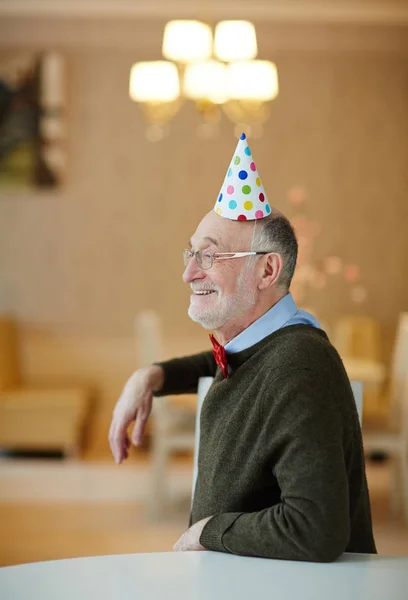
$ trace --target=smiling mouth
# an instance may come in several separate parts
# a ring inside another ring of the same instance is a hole
[[[193,294],[196,296],[202,296],[209,295],[216,292],[214,291],[216,290],[204,290],[202,291],[193,291]]]

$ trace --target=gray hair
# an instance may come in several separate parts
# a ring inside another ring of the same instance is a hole
[[[278,282],[278,286],[288,292],[295,269],[298,252],[298,244],[294,230],[288,219],[283,214],[272,215],[255,222],[251,247],[251,251],[259,251],[272,252],[281,255],[283,263],[282,270]]]

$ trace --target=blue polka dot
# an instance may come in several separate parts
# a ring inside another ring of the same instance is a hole
[[[268,206],[270,205],[266,205],[265,208],[267,214],[269,214],[271,211],[270,207]]]
[[[233,210],[236,209],[237,205],[237,202],[235,200],[231,200],[229,203],[229,208]]]
[[[218,201],[219,202],[221,202],[223,197],[223,196],[222,192],[219,196]]]
[[[247,146],[244,151],[247,156],[250,156],[251,155],[251,151],[249,147],[250,146]]]
[[[238,175],[241,180],[243,180],[247,179],[248,175],[248,174],[245,170],[241,170]]]
[[[242,133],[240,137],[241,140],[245,140],[246,138],[246,137],[245,133]]]
[[[227,175],[229,178],[232,174],[232,170],[230,167],[227,174]]]

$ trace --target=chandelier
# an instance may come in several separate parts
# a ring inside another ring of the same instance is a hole
[[[243,131],[256,138],[262,135],[264,124],[270,116],[270,103],[278,95],[278,79],[276,65],[268,60],[256,60],[258,51],[255,26],[247,21],[221,21],[215,26],[214,36],[210,26],[203,22],[191,20],[175,20],[167,23],[164,30],[162,48],[163,60],[134,63],[130,73],[129,92],[131,99],[139,104],[144,113],[148,124],[146,134],[149,141],[159,141],[168,134],[170,121],[174,118],[186,100],[193,101],[201,120],[197,132],[200,137],[211,138],[216,136],[222,113],[234,124],[237,136]]]

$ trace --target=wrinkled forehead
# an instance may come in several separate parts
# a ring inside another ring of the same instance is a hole
[[[252,222],[247,222],[235,221],[224,218],[211,211],[200,222],[190,241],[192,247],[197,249],[206,246],[211,245],[215,246],[220,250],[233,250],[239,248],[249,248],[252,240],[253,228],[254,226]]]

